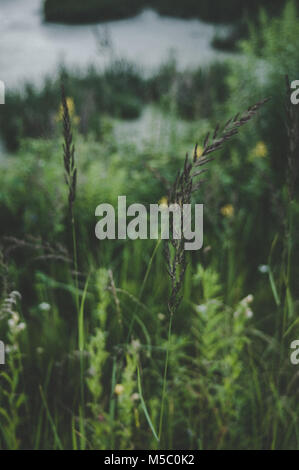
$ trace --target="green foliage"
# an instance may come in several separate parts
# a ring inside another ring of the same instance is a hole
[[[242,50],[245,56],[243,61],[234,62],[232,66],[232,72],[229,78],[230,91],[237,86],[239,90],[238,102],[244,102],[250,99],[254,101],[258,96],[271,96],[272,100],[267,108],[263,110],[258,130],[261,140],[268,143],[273,171],[273,185],[279,188],[283,184],[286,166],[286,160],[283,156],[287,147],[287,138],[285,127],[279,124],[285,99],[282,89],[285,75],[289,74],[290,80],[295,80],[297,76],[298,65],[298,12],[294,1],[288,1],[280,17],[274,19],[268,16],[264,10],[260,14],[258,25],[251,25],[249,39],[242,42]],[[236,102],[233,98],[229,103],[231,110],[236,106]]]
[[[210,446],[212,429],[217,429],[217,433],[212,440],[221,449],[227,439],[234,441],[235,423],[239,421],[243,406],[246,410],[247,404],[244,400],[244,393],[246,389],[246,381],[244,381],[244,365],[246,358],[244,347],[250,345],[248,323],[253,314],[249,306],[252,300],[250,295],[244,299],[233,309],[225,305],[219,296],[222,290],[217,273],[210,268],[204,270],[200,265],[194,278],[194,282],[202,288],[202,303],[196,306],[197,316],[193,322],[192,329],[197,345],[197,355],[193,365],[198,368],[198,379],[193,378],[193,387],[198,389],[202,410],[200,427],[204,430],[200,438],[205,448]],[[204,429],[208,428],[205,423],[206,418],[210,423],[206,436]],[[230,436],[226,436],[227,432]]]
[[[118,394],[117,405],[117,412],[118,430],[116,434],[119,439],[119,448],[124,450],[134,448],[134,442],[132,442],[134,425],[133,426],[134,418],[134,397],[133,392],[137,390],[136,372],[137,366],[137,358],[132,350],[133,354],[126,354],[126,363],[122,375],[122,381],[121,385],[123,388],[122,393]]]
[[[1,419],[0,442],[0,448],[3,447],[15,450],[20,449],[20,428],[22,424],[22,413],[26,400],[26,396],[22,389],[22,382],[23,370],[20,335],[27,325],[23,322],[20,322],[20,316],[18,312],[18,306],[20,294],[14,290],[2,303],[0,313],[8,323],[6,353],[6,370],[0,371],[0,413]]]
[[[101,329],[97,328],[93,336],[91,335],[87,348],[89,355],[89,368],[88,372],[87,385],[91,395],[91,401],[90,405],[92,416],[90,420],[90,425],[92,429],[91,436],[91,440],[93,448],[102,449],[109,447],[109,431],[111,434],[111,426],[109,426],[108,416],[105,411],[102,394],[103,394],[103,386],[102,386],[104,367],[108,354],[105,350],[105,335]]]

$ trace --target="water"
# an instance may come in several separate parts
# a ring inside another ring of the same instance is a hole
[[[216,58],[222,58],[223,54],[212,49],[210,42],[218,27],[196,20],[189,20],[166,17],[161,17],[153,11],[147,10],[138,16],[133,18],[96,25],[75,26],[44,23],[41,10],[42,0],[0,0],[0,80],[5,81],[7,89],[23,85],[26,80],[39,84],[45,75],[55,73],[58,63],[63,63],[69,66],[85,67],[91,63],[103,66],[109,59],[107,54],[100,53],[96,36],[96,30],[101,33],[107,29],[111,38],[115,56],[128,58],[138,64],[147,71],[159,65],[168,58],[171,51],[175,54],[179,68],[183,68],[200,64],[204,65]]]

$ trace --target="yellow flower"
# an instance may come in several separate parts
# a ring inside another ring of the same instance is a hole
[[[123,385],[121,384],[117,384],[115,387],[114,391],[116,395],[121,395],[124,391],[125,390]]]
[[[262,158],[266,157],[268,152],[267,153],[267,148],[264,142],[260,141],[261,142],[258,142],[252,153],[253,157],[258,158]]]
[[[230,204],[226,204],[228,205],[223,206],[220,211],[223,216],[226,217],[230,218],[234,216],[234,207]]]
[[[197,146],[196,151],[196,159],[198,159],[202,156],[203,150],[204,149],[200,146]]]
[[[78,124],[80,119],[79,118],[75,113],[75,106],[74,99],[71,97],[67,97],[66,100],[67,105],[70,117],[73,121],[73,123],[77,125]],[[55,119],[57,122],[62,121],[63,117],[63,107],[61,103],[57,114]]]
[[[163,207],[168,207],[168,201],[167,196],[166,198],[165,196],[161,198],[159,202],[159,205]]]

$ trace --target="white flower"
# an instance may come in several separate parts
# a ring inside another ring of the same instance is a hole
[[[39,309],[43,311],[49,311],[51,307],[49,303],[43,302],[39,304]]]
[[[26,326],[25,322],[21,322],[21,323],[17,325],[18,332],[19,331],[23,331],[26,327]]]
[[[260,265],[258,268],[259,271],[264,274],[269,272],[269,266],[267,265]]]
[[[245,305],[249,304],[253,302],[254,298],[252,294],[250,294],[244,298],[241,302],[244,306]]]
[[[18,349],[16,345],[6,345],[5,348],[5,352],[8,354],[12,352],[18,351],[16,350]]]
[[[235,311],[233,315],[235,319],[236,318],[240,317],[240,315],[245,315],[245,317],[249,319],[253,317],[253,311],[249,308],[247,307],[245,310],[243,309]]]
[[[200,313],[205,313],[207,310],[207,306],[203,304],[202,305],[198,305],[195,307],[197,312]]]
[[[245,312],[246,319],[247,317],[248,319],[253,317],[253,313],[251,309],[249,308],[247,308]]]
[[[16,326],[16,324],[13,318],[12,318],[8,320],[8,324],[11,330],[12,329]]]
[[[140,349],[141,344],[139,340],[138,339],[134,340],[136,339],[132,340],[131,344],[133,349],[136,351]]]
[[[16,298],[21,299],[22,296],[21,296],[20,292],[16,291],[12,291],[10,295],[15,299]]]
[[[140,397],[138,393],[133,393],[131,396],[131,400],[134,401],[140,400],[139,399]]]
[[[16,312],[12,312],[12,319],[15,323],[16,324],[18,323],[20,318],[18,313]]]
[[[90,367],[88,370],[88,374],[93,377],[96,375],[96,369],[94,367]]]

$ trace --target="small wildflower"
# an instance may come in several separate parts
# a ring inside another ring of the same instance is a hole
[[[252,156],[255,158],[262,158],[266,157],[268,152],[267,153],[267,148],[264,142],[260,141],[261,142],[258,142],[252,153]]]
[[[16,324],[13,318],[12,318],[8,320],[8,324],[11,330],[12,329],[16,326]]]
[[[159,202],[159,205],[163,207],[168,207],[168,201],[167,196],[166,198],[165,196],[161,198]]]
[[[203,148],[202,147],[197,145],[196,150],[196,159],[198,159],[202,156],[203,152]]]
[[[138,393],[134,393],[131,395],[131,399],[134,403],[134,401],[138,401],[140,397]]]
[[[39,309],[43,311],[49,311],[51,307],[49,306],[51,305],[45,302],[43,302],[39,304]]]
[[[75,106],[74,99],[71,97],[66,97],[66,102],[69,112],[70,117],[75,125],[79,124],[80,120],[80,119],[75,113]],[[64,113],[64,109],[62,104],[60,104],[59,110],[55,118],[56,122],[61,122],[63,119]]]
[[[12,291],[10,295],[14,300],[19,299],[20,301],[22,297],[20,292],[16,291]]]
[[[235,319],[241,316],[245,316],[248,320],[249,319],[253,317],[253,311],[248,307],[246,307],[243,303],[243,308],[241,308],[235,311],[233,315]],[[242,304],[243,300],[241,303]]]
[[[197,305],[196,308],[197,313],[205,313],[207,310],[207,306],[203,304],[199,305]]]
[[[87,372],[88,372],[88,375],[92,377],[95,377],[96,373],[96,369],[94,367],[90,367]]]
[[[245,311],[245,315],[247,319],[248,317],[248,319],[253,317],[253,313],[251,309],[249,308],[248,307]]]
[[[131,345],[134,351],[138,351],[140,348],[141,344],[139,340],[137,339],[135,340],[134,338],[131,343]]]
[[[23,331],[26,327],[26,326],[25,322],[20,322],[22,323],[19,323],[17,327],[18,331]]]
[[[158,318],[161,322],[162,321],[165,319],[165,315],[162,313],[158,313]]]
[[[231,218],[234,216],[234,208],[232,204],[228,204],[224,206],[220,209],[221,213],[224,217]]]
[[[268,265],[260,265],[258,268],[259,272],[262,272],[260,273],[264,274],[269,272],[269,268]]]
[[[119,396],[122,394],[123,394],[124,390],[125,390],[123,385],[122,384],[118,384],[115,386],[114,393]]]
[[[12,319],[15,324],[16,324],[18,323],[20,318],[18,313],[16,312],[12,312]]]
[[[241,302],[241,303],[246,305],[252,303],[254,299],[252,294],[250,294],[244,298]]]
[[[21,322],[19,323],[20,318],[17,312],[12,312],[11,317],[8,321],[8,325],[12,334],[15,335],[22,331],[26,328],[26,326],[25,322]]]
[[[18,349],[17,345],[6,345],[5,348],[5,352],[8,354],[14,352],[16,352]]]

